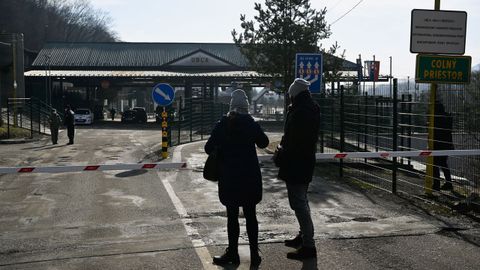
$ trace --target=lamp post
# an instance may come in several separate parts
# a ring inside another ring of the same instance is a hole
[[[13,100],[13,117],[14,125],[16,128],[17,124],[17,119],[16,98],[17,83],[16,58],[16,52],[17,54],[16,46],[16,42],[17,42],[15,33],[12,36],[12,44],[11,42],[12,48],[12,60],[13,80],[13,96],[12,94]]]
[[[49,71],[50,59],[50,55],[45,55],[45,104],[50,104],[49,101],[51,102],[51,94],[49,88]]]

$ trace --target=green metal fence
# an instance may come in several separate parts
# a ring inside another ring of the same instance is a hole
[[[373,96],[366,94],[354,95],[343,88],[337,96],[314,96],[321,109],[321,127],[318,148],[318,152],[357,151],[377,152],[382,151],[395,151],[424,150],[428,148],[428,114],[429,92],[428,85],[422,85],[423,89],[399,87],[394,83],[394,90],[384,96]],[[359,181],[392,192],[403,192],[423,197],[425,193],[424,181],[426,169],[426,159],[422,157],[404,158],[352,159],[338,161],[340,168],[340,174],[355,181]],[[480,149],[480,91],[478,82],[474,80],[470,85],[440,85],[437,91],[437,97],[444,105],[447,112],[453,116],[452,136],[454,149]],[[434,193],[451,202],[467,200],[474,204],[478,204],[477,198],[480,191],[480,156],[452,156],[447,159],[453,182],[453,191],[444,190]],[[436,177],[444,183],[443,168],[434,164],[443,173]]]
[[[30,131],[30,137],[32,138],[37,134],[45,134],[49,133],[48,119],[51,113],[52,107],[40,100],[33,97],[31,98],[8,98],[6,110],[1,113],[2,122],[7,128],[7,138],[10,138],[10,131],[11,127],[22,128]]]
[[[185,99],[179,98],[170,109],[170,113],[169,114],[172,118],[169,135],[170,137],[169,141],[171,145],[176,145],[201,140],[208,138],[214,126],[228,110],[229,106],[226,104],[218,103],[213,100],[206,100],[199,98],[187,98]]]

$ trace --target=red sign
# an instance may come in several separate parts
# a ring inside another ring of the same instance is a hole
[[[370,81],[378,81],[379,75],[380,62],[378,61],[365,61],[365,65],[367,69],[367,73]]]

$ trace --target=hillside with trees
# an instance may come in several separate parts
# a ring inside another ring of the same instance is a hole
[[[45,42],[108,42],[118,40],[116,33],[111,30],[111,20],[106,12],[93,8],[91,4],[90,0],[0,0],[0,33],[24,33],[24,48],[36,51],[40,50]]]

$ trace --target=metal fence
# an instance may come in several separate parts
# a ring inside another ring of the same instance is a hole
[[[215,124],[220,120],[222,116],[228,112],[229,106],[226,104],[218,103],[213,100],[206,100],[199,98],[180,98],[168,109],[171,119],[171,123],[169,135],[169,139],[170,145],[176,145],[201,140],[208,138]]]
[[[13,127],[26,129],[30,131],[30,138],[33,138],[35,134],[45,134],[49,133],[48,124],[48,119],[52,109],[49,105],[38,99],[33,97],[31,98],[8,98],[7,104],[7,108],[0,113],[3,123],[7,128],[7,138],[11,138],[11,128]]]
[[[314,97],[321,108],[321,128],[318,148],[319,152],[354,151],[403,151],[428,149],[428,114],[429,91],[416,89],[400,89],[396,89],[385,96],[371,95],[367,91],[360,95],[352,95],[347,91],[342,89],[337,97],[319,96]],[[394,192],[398,191],[420,196],[425,194],[424,180],[426,171],[426,159],[421,157],[404,158],[362,159],[339,161],[340,169],[342,176],[386,190]],[[480,149],[480,115],[479,102],[480,90],[476,81],[469,85],[440,85],[437,91],[437,97],[444,105],[447,113],[453,116],[452,134],[454,149]],[[454,188],[453,191],[440,191],[441,197],[446,198],[451,202],[479,197],[480,189],[480,156],[450,156],[448,160],[448,168],[451,173]],[[434,167],[443,172],[447,171],[435,162]],[[437,176],[443,183],[444,177]],[[423,90],[427,85],[422,85]],[[478,200],[472,202],[478,204]]]

